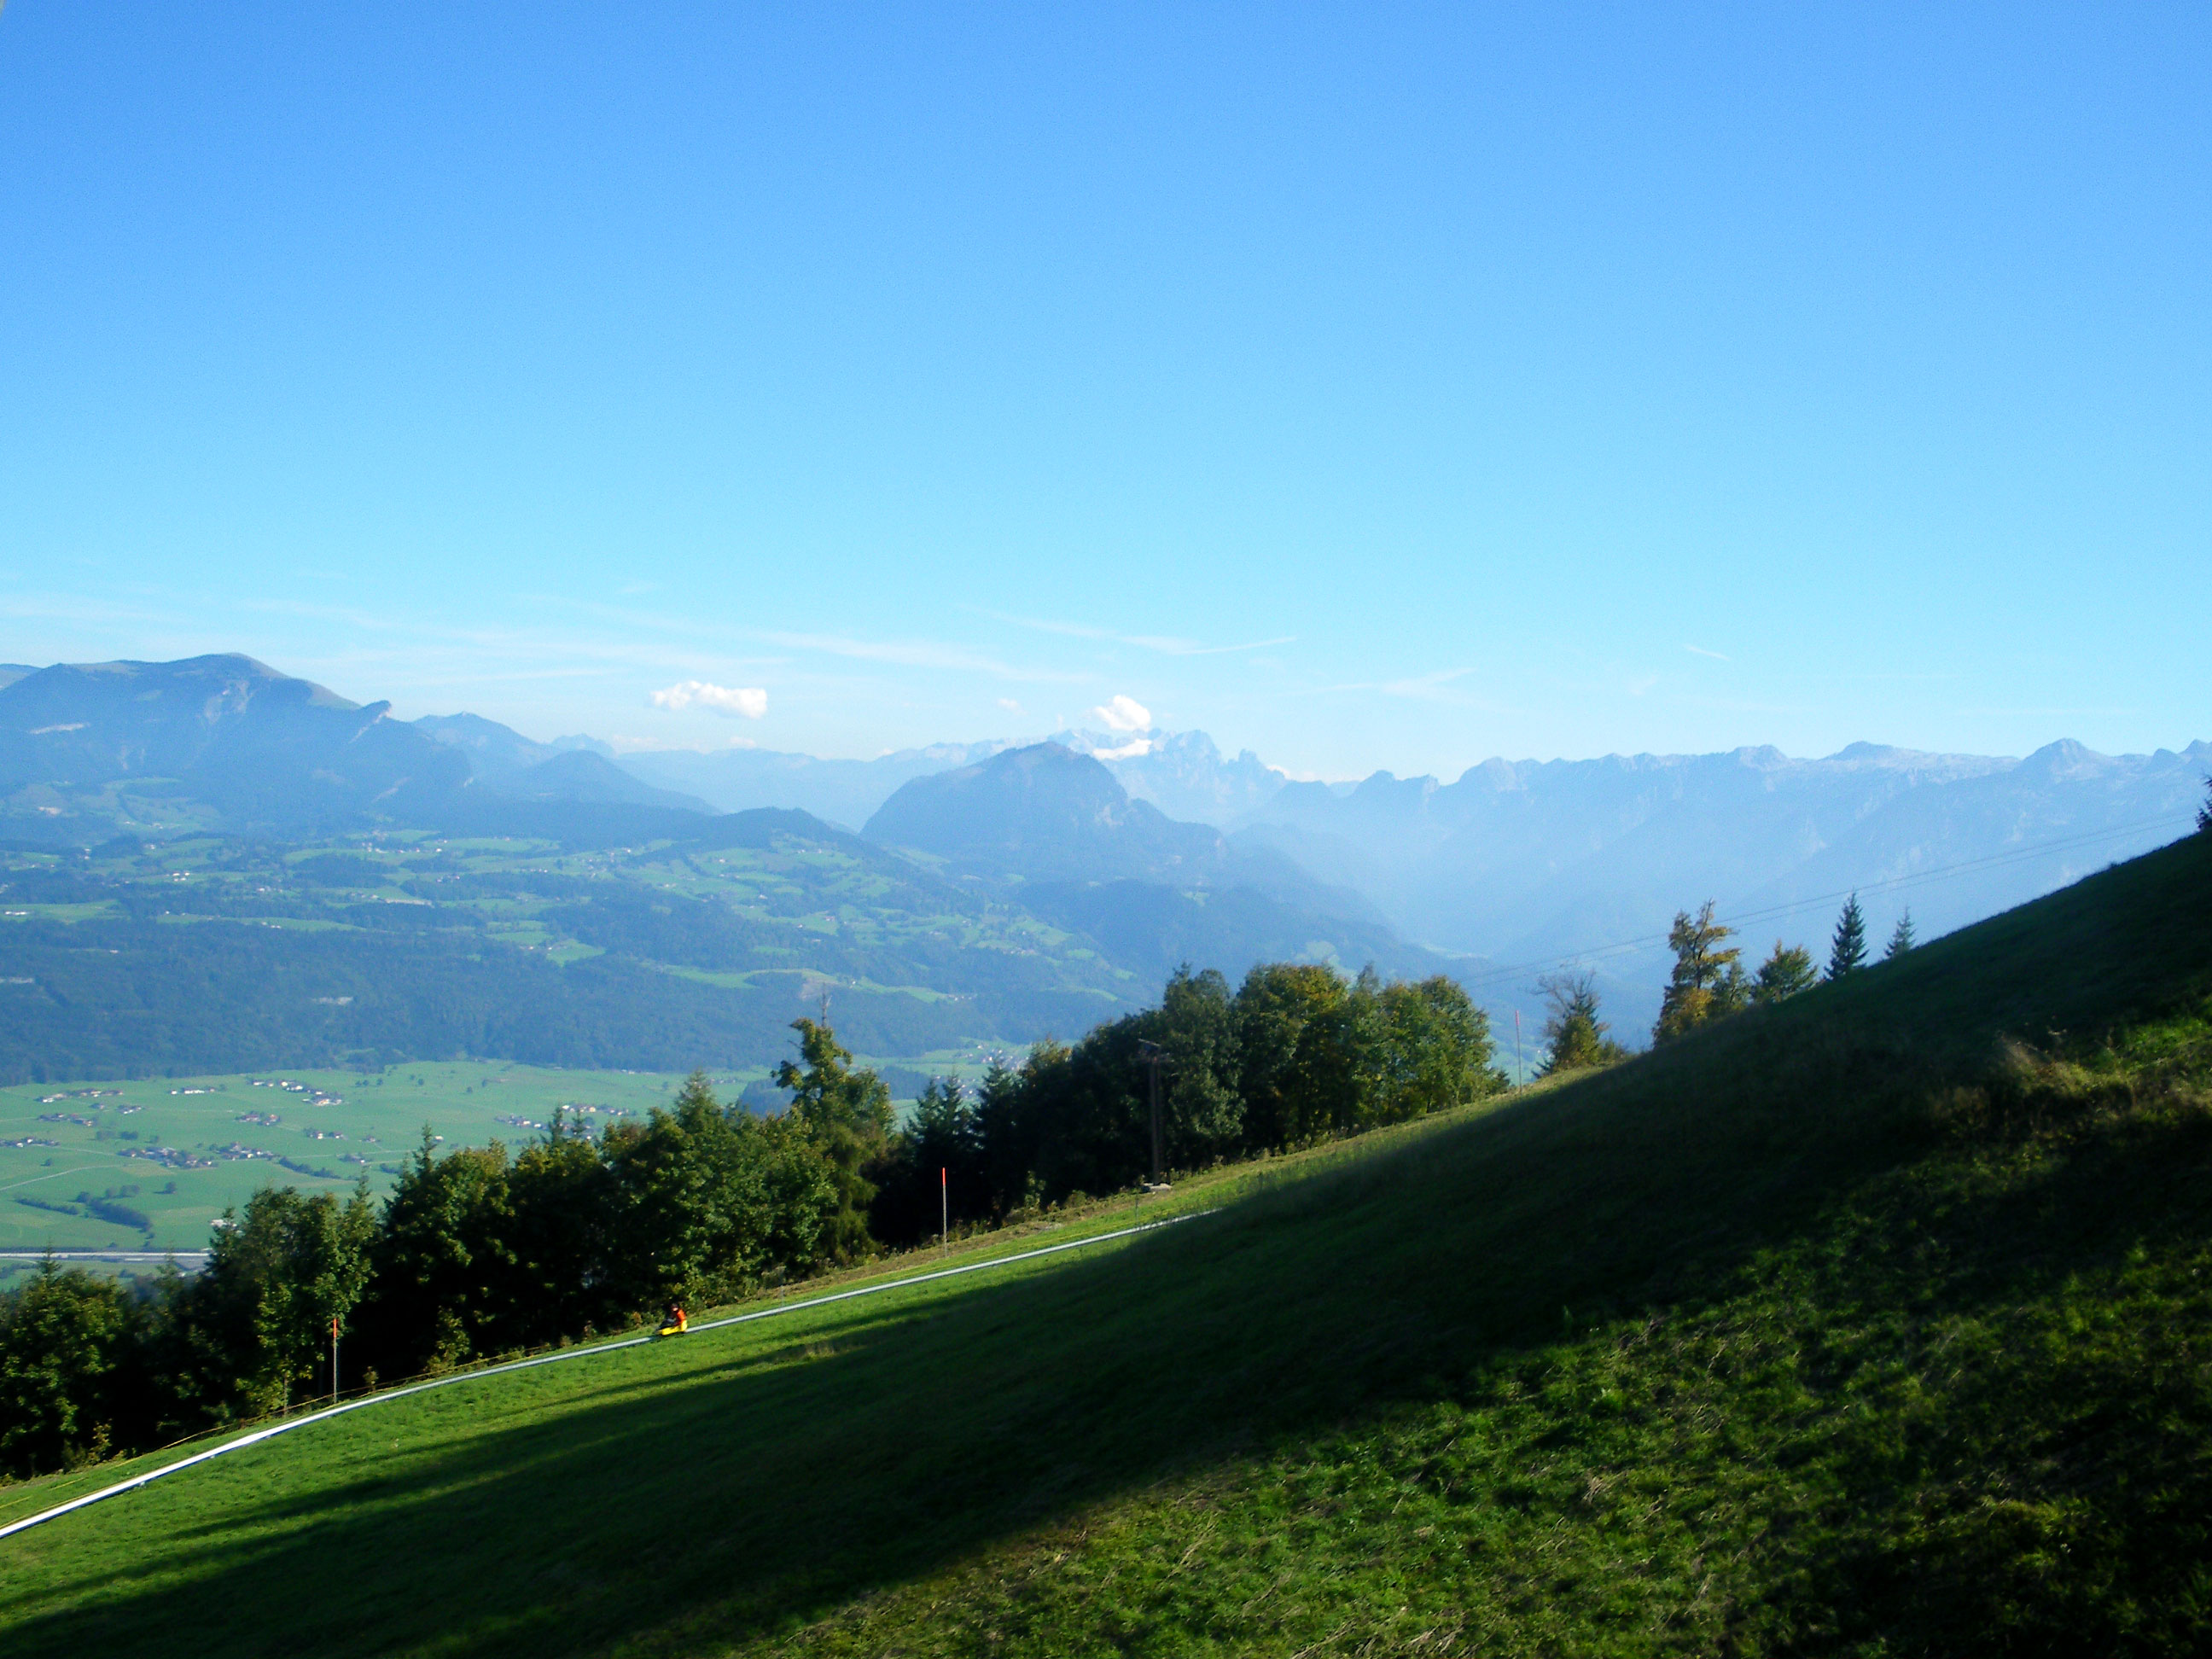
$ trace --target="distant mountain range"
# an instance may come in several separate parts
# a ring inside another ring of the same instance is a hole
[[[2212,745],[2112,757],[2062,741],[2024,758],[1934,755],[1861,744],[1820,760],[1749,748],[1720,755],[1482,763],[1450,782],[1377,773],[1356,785],[1297,782],[1248,751],[1227,758],[1203,732],[1066,731],[1048,738],[940,744],[855,762],[756,750],[629,753],[582,736],[543,744],[469,713],[403,722],[241,656],[0,670],[0,834],[47,846],[203,832],[306,837],[376,824],[553,837],[569,846],[690,836],[702,817],[796,808],[1095,943],[1107,957],[1151,980],[1185,958],[1233,969],[1267,955],[1304,955],[1419,973],[1448,958],[1495,1004],[1526,1006],[1541,965],[1573,957],[1598,963],[1625,1033],[1649,1022],[1665,961],[1652,942],[1675,911],[1714,898],[1757,953],[1776,935],[1820,945],[1841,893],[1857,889],[1880,934],[1909,906],[1923,938],[1992,913],[2185,831],[2212,763]]]
[[[32,838],[68,842],[100,828],[111,832],[143,821],[258,831],[343,822],[368,811],[396,817],[440,810],[469,784],[467,759],[408,725],[388,719],[388,703],[357,704],[240,655],[218,655],[163,664],[59,665],[25,674],[0,689],[0,784],[12,829]]]
[[[1151,804],[1168,817],[1225,826],[1263,805],[1290,781],[1249,750],[1225,760],[1204,732],[1110,734],[1069,729],[1046,737],[945,744],[901,750],[871,760],[825,760],[802,754],[755,749],[637,751],[621,757],[623,765],[642,780],[700,797],[726,813],[763,806],[796,808],[847,828],[860,829],[904,783],[976,763],[1010,750],[1048,741],[1103,763],[1133,799]]]
[[[1843,894],[1857,889],[1879,941],[1908,908],[1923,940],[2015,904],[2186,833],[2212,768],[2212,744],[2116,758],[2061,741],[2022,759],[1924,754],[1862,744],[1821,760],[1795,760],[1769,748],[1701,757],[1613,757],[1588,762],[1485,763],[1451,784],[1377,774],[1350,791],[1294,783],[1246,821],[1237,839],[1271,846],[1316,875],[1360,890],[1403,931],[1432,947],[1513,965],[1594,951],[1620,983],[1619,1008],[1639,1023],[1650,1017],[1669,958],[1655,941],[1676,911],[1713,898],[1723,916],[1740,919],[1748,949],[1761,954],[1778,936],[1822,948]],[[1606,950],[1643,939],[1641,950]]]
[[[763,1067],[788,1049],[790,1018],[834,995],[838,1028],[905,1087],[918,1087],[930,1056],[1067,1036],[1148,1001],[1183,962],[1239,975],[1255,961],[1296,957],[1418,976],[1449,966],[1439,954],[1405,943],[1368,902],[1279,856],[1135,800],[1102,762],[1060,744],[983,745],[925,757],[903,781],[869,772],[866,837],[795,809],[757,807],[718,815],[708,800],[637,775],[589,738],[541,744],[472,714],[403,721],[239,655],[172,662],[67,665],[26,672],[0,688],[0,878],[11,907],[0,920],[0,1071],[9,1080],[478,1054],[577,1066]],[[817,781],[857,769],[833,763],[788,769]]]

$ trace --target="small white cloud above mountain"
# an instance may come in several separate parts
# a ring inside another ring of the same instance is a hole
[[[686,680],[650,694],[653,706],[677,712],[696,706],[727,716],[757,720],[766,715],[769,696],[763,688],[724,687],[697,680]]]
[[[1018,714],[1022,713],[1022,707],[1017,699],[1001,697],[995,700],[998,707],[1010,713]]]
[[[1150,711],[1128,696],[1117,694],[1108,703],[1091,709],[1092,716],[1111,731],[1118,732],[1131,732],[1146,731],[1152,726],[1152,717]]]

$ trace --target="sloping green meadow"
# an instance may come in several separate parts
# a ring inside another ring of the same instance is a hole
[[[0,1620],[9,1653],[2200,1653],[2212,1634],[2212,836],[2199,836],[1780,1008],[1742,1017],[1631,1065],[1393,1134],[1197,1184],[1175,1201],[1219,1212],[1096,1249],[445,1390],[335,1419],[0,1543]],[[88,1471],[0,1494],[12,1516],[114,1477]]]

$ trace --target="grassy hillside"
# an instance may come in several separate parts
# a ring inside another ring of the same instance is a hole
[[[1742,1018],[1617,1071],[1237,1178],[1222,1212],[1126,1244],[628,1353],[454,1389],[321,1425],[0,1545],[0,1613],[11,1654],[103,1652],[824,1652],[2191,1653],[2212,1638],[2212,837],[2198,836],[1778,1010]],[[12,1515],[103,1477],[83,1474],[3,1494]]]

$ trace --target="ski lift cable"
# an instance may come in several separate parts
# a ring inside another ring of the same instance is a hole
[[[1855,895],[1891,892],[1978,870],[1990,869],[2172,824],[2171,815],[2024,845],[1972,859],[1899,875],[1732,915],[1727,919],[1736,928],[1824,906]],[[1534,971],[1604,959],[1662,945],[1669,935],[1657,933],[1597,945],[1564,955],[1482,970],[1460,977],[1462,986],[1474,987],[1501,983]]]

